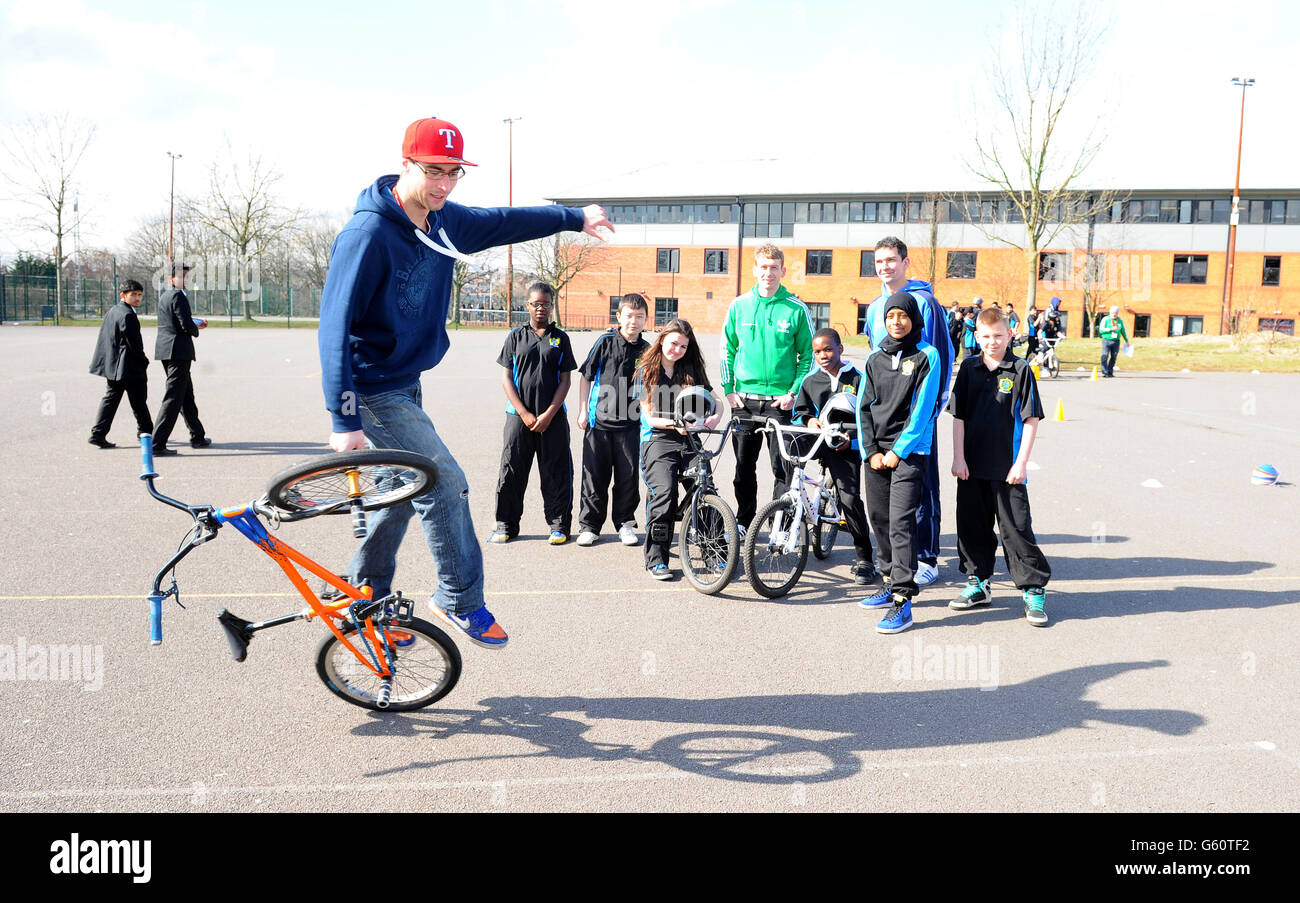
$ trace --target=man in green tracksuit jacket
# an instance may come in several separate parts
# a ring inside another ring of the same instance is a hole
[[[724,323],[721,344],[722,389],[735,417],[770,418],[789,424],[796,394],[803,377],[812,369],[812,322],[807,306],[780,284],[785,272],[783,251],[772,244],[765,244],[755,249],[755,288],[732,301]],[[751,522],[757,509],[757,463],[762,444],[762,433],[732,433],[736,459],[734,484],[737,506],[737,521],[743,528]],[[773,499],[788,489],[788,470],[780,454],[776,435],[768,434],[768,449],[774,480]]]
[[[1119,314],[1119,306],[1111,306],[1108,315],[1102,317],[1098,329],[1098,333],[1102,339],[1101,367],[1103,377],[1112,377],[1115,363],[1121,344],[1129,342],[1124,323]]]

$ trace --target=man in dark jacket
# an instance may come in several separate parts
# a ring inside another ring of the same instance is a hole
[[[167,444],[178,415],[183,416],[194,449],[212,445],[199,418],[192,385],[191,366],[196,357],[193,340],[207,324],[206,320],[193,317],[184,289],[190,265],[172,264],[171,289],[163,293],[158,303],[158,327],[155,352],[155,358],[163,363],[166,374],[166,384],[154,434],[154,455],[177,454]]]
[[[100,404],[96,420],[88,442],[102,449],[117,447],[107,437],[123,394],[127,396],[136,420],[138,434],[152,434],[153,425],[147,404],[147,369],[149,360],[143,349],[142,336],[136,311],[143,299],[143,286],[136,280],[128,279],[121,284],[120,301],[105,315],[90,366],[90,372],[107,379],[107,390]]]

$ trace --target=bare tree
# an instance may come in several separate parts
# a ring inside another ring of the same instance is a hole
[[[294,263],[306,285],[318,291],[323,289],[330,262],[333,243],[345,225],[345,221],[334,215],[323,213],[306,219],[294,228],[290,241]]]
[[[1066,128],[1070,101],[1085,80],[1109,27],[1095,16],[1094,7],[1078,3],[1070,12],[1051,5],[1023,3],[1015,15],[1017,48],[990,47],[988,79],[992,111],[981,118],[974,140],[975,159],[966,163],[975,176],[1001,192],[1003,204],[991,205],[988,199],[961,198],[967,219],[990,239],[1023,251],[1027,304],[1036,301],[1040,249],[1048,248],[1064,230],[1086,224],[1111,207],[1116,195],[1111,191],[1085,192],[1076,187],[1103,145],[1096,122],[1081,140],[1074,140]],[[1023,223],[1023,237],[1018,229],[998,228],[1000,223]]]
[[[209,190],[206,199],[197,204],[197,218],[201,224],[224,238],[238,259],[241,272],[248,272],[250,261],[266,252],[274,245],[284,241],[302,215],[300,211],[284,207],[276,197],[275,188],[282,175],[259,156],[251,156],[242,164],[235,159],[234,151],[228,143],[226,161],[212,163],[209,174]],[[245,285],[242,294],[244,319],[252,320],[249,304],[254,294]]]
[[[5,136],[3,145],[10,162],[4,169],[4,176],[18,191],[16,199],[33,209],[26,223],[53,236],[56,284],[56,317],[63,316],[63,292],[64,236],[75,231],[80,213],[72,214],[72,185],[76,171],[94,136],[95,124],[63,114],[28,118]]]
[[[520,248],[538,280],[549,283],[555,290],[557,296],[561,295],[567,285],[583,271],[601,262],[604,255],[604,250],[600,241],[584,234],[557,233],[551,236],[526,243]],[[558,305],[554,311],[557,324],[562,325]]]

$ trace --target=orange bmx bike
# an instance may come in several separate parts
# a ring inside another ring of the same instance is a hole
[[[185,504],[156,490],[152,436],[141,435],[143,466],[141,476],[153,498],[188,513],[195,521],[186,541],[155,577],[149,597],[151,644],[162,643],[161,605],[168,596],[181,603],[174,569],[192,550],[216,537],[222,526],[232,526],[275,561],[307,602],[306,609],[253,623],[222,609],[217,616],[235,662],[244,662],[254,633],[294,621],[317,621],[329,630],[316,651],[316,672],[331,692],[353,704],[374,710],[407,711],[427,706],[449,694],[460,676],[462,661],[456,646],[441,628],[413,616],[413,603],[398,592],[373,600],[369,585],[355,586],[268,533],[264,520],[273,526],[323,514],[350,514],[355,536],[366,535],[366,512],[403,502],[426,491],[438,478],[433,462],[422,455],[398,450],[370,449],[324,455],[283,470],[270,479],[265,495],[251,504],[227,508]],[[335,591],[329,602],[313,593],[299,567],[320,578]],[[162,590],[162,581],[171,572],[170,589]]]

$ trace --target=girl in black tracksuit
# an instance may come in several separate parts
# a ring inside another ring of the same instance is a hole
[[[637,372],[641,413],[641,471],[648,490],[646,505],[645,565],[655,579],[668,579],[672,576],[667,564],[672,537],[681,474],[689,465],[692,454],[684,432],[673,420],[674,402],[684,387],[701,386],[713,394],[716,413],[704,422],[705,427],[712,428],[720,417],[721,404],[708,379],[703,358],[689,321],[674,319],[664,327],[649,350],[643,355],[641,367]]]
[[[858,414],[861,455],[868,465],[864,472],[868,515],[879,546],[879,567],[885,582],[884,590],[859,602],[864,607],[890,607],[876,629],[883,633],[896,633],[911,627],[911,598],[916,592],[916,511],[922,496],[924,475],[933,446],[936,405],[944,378],[937,350],[922,339],[923,320],[917,300],[904,290],[889,296],[884,313],[888,335],[866,360]],[[907,333],[895,335],[903,325],[908,325]]]

